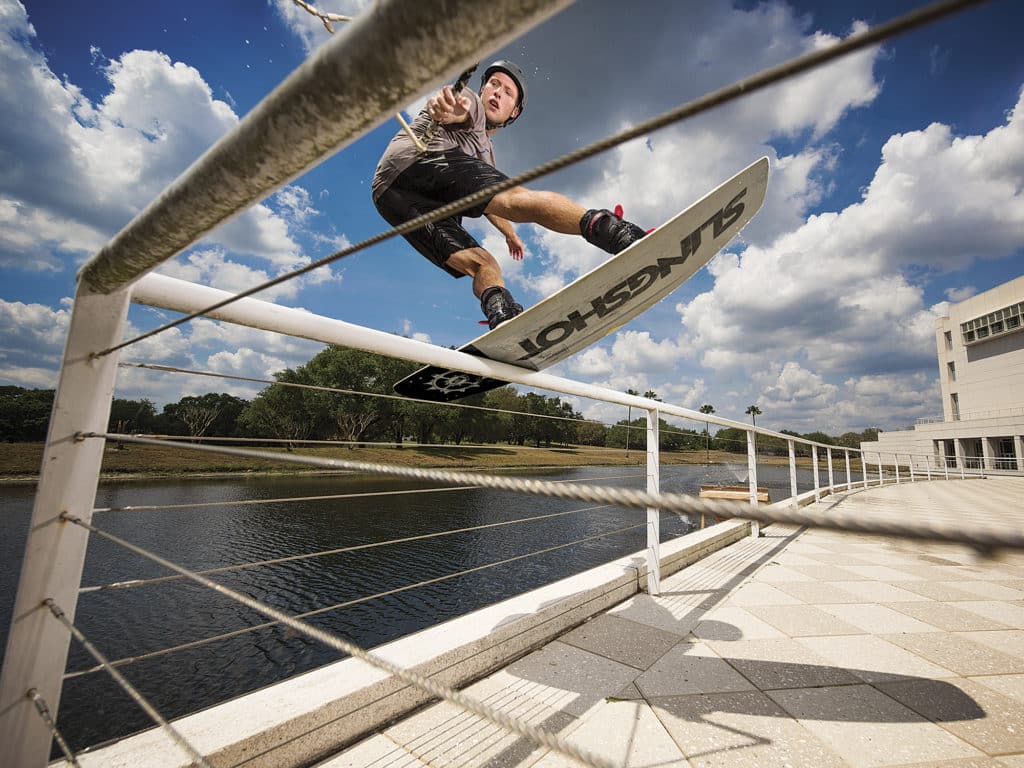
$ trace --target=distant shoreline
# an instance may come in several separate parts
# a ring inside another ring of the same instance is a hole
[[[444,445],[394,448],[377,446],[360,448],[341,446],[297,448],[296,454],[352,461],[466,471],[533,470],[588,466],[646,466],[646,452],[644,448],[630,450],[583,446],[540,448],[496,444],[464,446]],[[131,445],[121,449],[107,445],[100,475],[100,481],[147,480],[176,478],[215,479],[261,476],[329,475],[348,471],[300,467],[290,463],[195,452],[184,452],[174,447]],[[9,443],[0,450],[0,485],[37,484],[43,449],[43,443]],[[699,451],[660,452],[662,465],[705,464],[707,453]],[[709,457],[712,464],[747,464],[746,454],[711,450]],[[758,464],[789,464],[786,456],[759,455]],[[810,458],[797,458],[798,467],[811,467]],[[845,464],[841,454],[835,470],[845,473]]]

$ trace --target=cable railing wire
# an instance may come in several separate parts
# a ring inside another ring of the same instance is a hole
[[[473,472],[431,469],[348,460],[277,454],[249,449],[154,440],[128,435],[88,432],[76,434],[76,439],[105,439],[132,443],[172,445],[191,450],[257,458],[273,458],[284,462],[328,469],[343,469],[399,477],[427,480],[456,485],[478,484],[486,488],[514,491],[532,495],[570,499],[644,509],[653,508],[684,515],[713,515],[727,519],[737,518],[766,523],[774,522],[917,539],[958,542],[984,549],[1004,547],[1024,550],[1024,527],[971,527],[966,529],[956,520],[941,520],[936,517],[922,520],[884,519],[864,520],[850,517],[821,514],[798,508],[756,506],[743,503],[592,485],[567,486],[540,480],[512,478]]]
[[[463,212],[477,204],[511,188],[522,185],[585,160],[664,127],[692,117],[823,65],[848,54],[864,49],[898,35],[983,3],[989,0],[942,0],[875,27],[856,32],[834,45],[802,55],[672,109],[629,128],[479,191],[295,270],[278,276],[209,306],[93,354],[94,358],[104,356],[275,286],[397,236],[410,233],[424,226]]]
[[[345,500],[372,497],[435,493],[453,491],[476,490],[482,486],[467,485],[447,487],[336,494],[271,498],[267,499],[241,499],[218,501],[147,505],[129,505],[117,507],[100,507],[92,509],[92,513],[125,512],[138,512],[162,510],[176,510],[255,505],[278,504],[311,501]],[[602,480],[636,478],[643,478],[647,475],[640,473],[631,473],[623,475],[603,475],[590,478],[575,478],[549,481],[557,483],[579,483],[591,480]]]
[[[194,571],[196,573],[206,576],[306,560],[315,558],[348,553],[387,546],[410,543],[477,531],[551,519],[603,508],[608,505],[599,505],[577,509],[478,525],[380,541],[334,548],[308,553],[297,554]],[[127,589],[179,580],[184,577],[178,575],[126,581],[80,588],[79,593],[87,593],[115,589]]]
[[[213,590],[310,638],[356,658],[399,679],[437,698],[443,699],[531,741],[570,759],[598,768],[614,768],[614,764],[553,734],[524,721],[511,717],[476,699],[378,656],[349,641],[313,626],[262,602],[210,580],[67,513],[62,513],[60,518],[83,528],[157,564],[176,572],[203,586]]]
[[[293,615],[294,619],[306,619],[424,587],[439,584],[456,578],[539,556],[580,544],[605,538],[620,533],[645,527],[647,523],[641,523],[603,532],[571,541],[454,572],[353,599],[313,609]],[[278,626],[282,622],[270,621],[226,632],[139,655],[123,658],[111,663],[121,666],[207,645],[227,639]],[[63,678],[68,679],[94,673],[103,669],[98,666],[66,673]],[[203,576],[203,571],[192,571],[197,575]]]
[[[33,703],[34,707],[49,729],[54,740],[58,745],[64,755],[66,761],[74,768],[82,768],[66,740],[56,725],[51,712],[45,700],[35,687],[27,691],[27,696]]]
[[[101,669],[105,669],[113,679],[146,714],[197,764],[206,768],[211,768],[205,757],[182,736],[122,674],[113,667],[109,661],[67,617],[64,612],[50,597],[43,602],[53,615],[99,663]]]

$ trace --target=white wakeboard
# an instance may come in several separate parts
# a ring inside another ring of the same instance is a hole
[[[622,326],[678,288],[727,245],[760,209],[766,193],[769,170],[768,157],[763,157],[642,239],[527,310],[461,347],[461,351],[533,370],[546,368],[585,348]],[[395,384],[395,392],[413,398],[447,402],[502,386],[504,381],[428,365]]]

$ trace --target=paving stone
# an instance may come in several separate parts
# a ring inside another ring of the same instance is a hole
[[[982,644],[1012,656],[1024,657],[1024,631],[1018,630],[1006,630],[1002,631],[991,631],[973,632],[968,635],[971,640]]]
[[[681,643],[668,652],[636,680],[637,687],[647,699],[677,695],[752,690],[754,686],[704,643]]]
[[[993,675],[976,677],[971,679],[996,691],[1008,697],[1018,700],[1024,707],[1024,675]]]
[[[663,593],[660,597],[654,597],[644,594],[638,594],[609,610],[608,615],[632,621],[672,633],[680,637],[687,635],[697,624],[711,606],[704,607],[700,604],[710,599],[706,594],[695,600]],[[713,593],[713,602],[720,602],[726,598],[727,592]]]
[[[856,603],[865,602],[862,598],[835,583],[818,583],[782,583],[775,586],[793,599],[793,603],[802,603],[816,605],[839,603]],[[773,603],[761,603],[768,606]],[[868,585],[873,582],[863,582]],[[852,582],[844,582],[843,584],[849,584]],[[775,604],[788,604],[786,603],[774,603]]]
[[[859,685],[808,689],[771,691],[769,695],[806,728],[840,755],[852,766],[881,766],[966,757],[983,757],[979,751],[871,686]]]
[[[1014,602],[998,601],[975,601],[959,603],[957,607],[986,617],[1016,629],[1024,629],[1024,604]]]
[[[783,590],[791,587],[796,583],[776,584],[772,585],[759,583],[746,583],[730,594],[723,604],[742,607],[764,605],[774,605],[797,604],[801,602]]]
[[[878,565],[846,566],[845,570],[852,572],[870,580],[888,582],[900,582],[900,586],[905,586],[902,582],[923,580],[923,577],[887,564],[876,564]]]
[[[1007,625],[992,620],[973,612],[962,610],[952,603],[928,601],[929,602],[906,602],[890,604],[888,607],[949,632],[958,632],[1007,629]]]
[[[680,640],[679,635],[650,626],[607,614],[602,614],[578,627],[559,639],[563,642],[638,669],[646,669]]]
[[[364,768],[371,765],[377,768],[427,768],[427,764],[418,759],[393,741],[382,735],[377,735],[348,748],[344,752],[316,765],[316,768]]]
[[[760,570],[751,577],[750,582],[770,583],[796,581],[814,581],[811,577],[799,571],[795,568],[799,563],[788,566],[773,562]]]
[[[973,680],[957,678],[943,681],[924,680],[904,681],[878,684],[881,690],[901,703],[990,755],[1024,752],[1024,711],[1019,702]],[[947,686],[954,686],[962,692],[959,696],[951,693]]]
[[[1024,591],[1014,589],[994,580],[988,581],[967,581],[960,584],[958,588],[972,593],[983,600],[1024,600]],[[997,580],[1003,576],[997,572],[992,574]]]
[[[845,568],[829,565],[819,564],[814,566],[804,565],[791,566],[792,569],[809,577],[815,582],[827,582],[861,580],[867,580],[868,577],[860,575],[852,570],[853,566]]]
[[[932,633],[937,632],[938,628],[910,617],[891,608],[872,604],[834,604],[820,606],[821,610],[831,613],[846,622],[857,627],[863,632],[875,634],[892,634],[910,632],[923,632]]]
[[[900,583],[900,587],[932,600],[945,602],[968,601],[977,599],[977,594],[957,588],[959,582],[954,583],[937,581],[919,581],[912,583]]]
[[[690,768],[688,763],[679,748],[646,702],[609,702],[602,705],[586,720],[567,735],[568,741],[614,764],[627,767],[656,766],[660,768]],[[579,763],[550,751],[532,768],[577,768]]]
[[[709,642],[712,649],[751,682],[760,690],[851,684],[859,682],[858,678],[842,667],[835,666],[796,641],[790,639],[741,641],[734,643]]]
[[[448,702],[441,702],[400,721],[383,734],[434,768],[476,767],[503,768],[532,763],[548,750],[493,723]],[[543,686],[500,672],[466,689],[468,695],[509,715],[554,733],[565,731],[577,721],[559,706],[573,703],[575,697],[566,696],[565,692],[545,690]]]
[[[870,602],[883,604],[887,603],[908,602],[922,602],[928,599],[902,587],[880,582],[842,582],[835,585],[853,594],[858,598],[855,602]]]
[[[861,630],[816,607],[808,605],[796,605],[794,606],[770,606],[752,607],[748,609],[753,615],[777,628],[790,637],[821,635],[841,635],[860,634]]]
[[[950,633],[909,633],[898,635],[881,635],[882,639],[886,640],[906,649],[962,676],[1011,674],[1024,673],[1024,659],[1000,652],[988,646],[968,639],[971,633],[958,634]]]
[[[956,676],[952,672],[929,662],[893,644],[876,637],[867,635],[855,635],[843,637],[802,637],[798,641],[822,658],[843,667],[862,680],[869,683],[913,677],[947,678]]]
[[[845,764],[835,752],[816,738],[761,692],[748,692],[672,697],[653,701],[653,708],[693,768],[791,768],[795,766],[813,766],[817,768],[839,768]]]
[[[558,697],[558,708],[577,716],[582,716],[596,703],[615,694],[636,678],[637,669],[563,643],[556,641],[508,666],[504,672],[513,678],[529,681],[545,692],[554,692]],[[534,694],[539,700],[550,701]]]
[[[703,640],[726,641],[734,641],[752,639],[780,638],[784,636],[782,632],[756,617],[751,611],[757,609],[726,606],[708,612],[692,631],[693,635]]]

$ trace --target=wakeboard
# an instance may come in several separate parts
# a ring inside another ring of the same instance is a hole
[[[542,370],[588,347],[654,305],[688,280],[739,233],[764,203],[769,173],[768,157],[763,157],[643,238],[547,298],[460,348],[464,352],[532,370]],[[502,386],[508,382],[435,366],[426,366],[393,385],[396,393],[413,398],[448,402]]]

